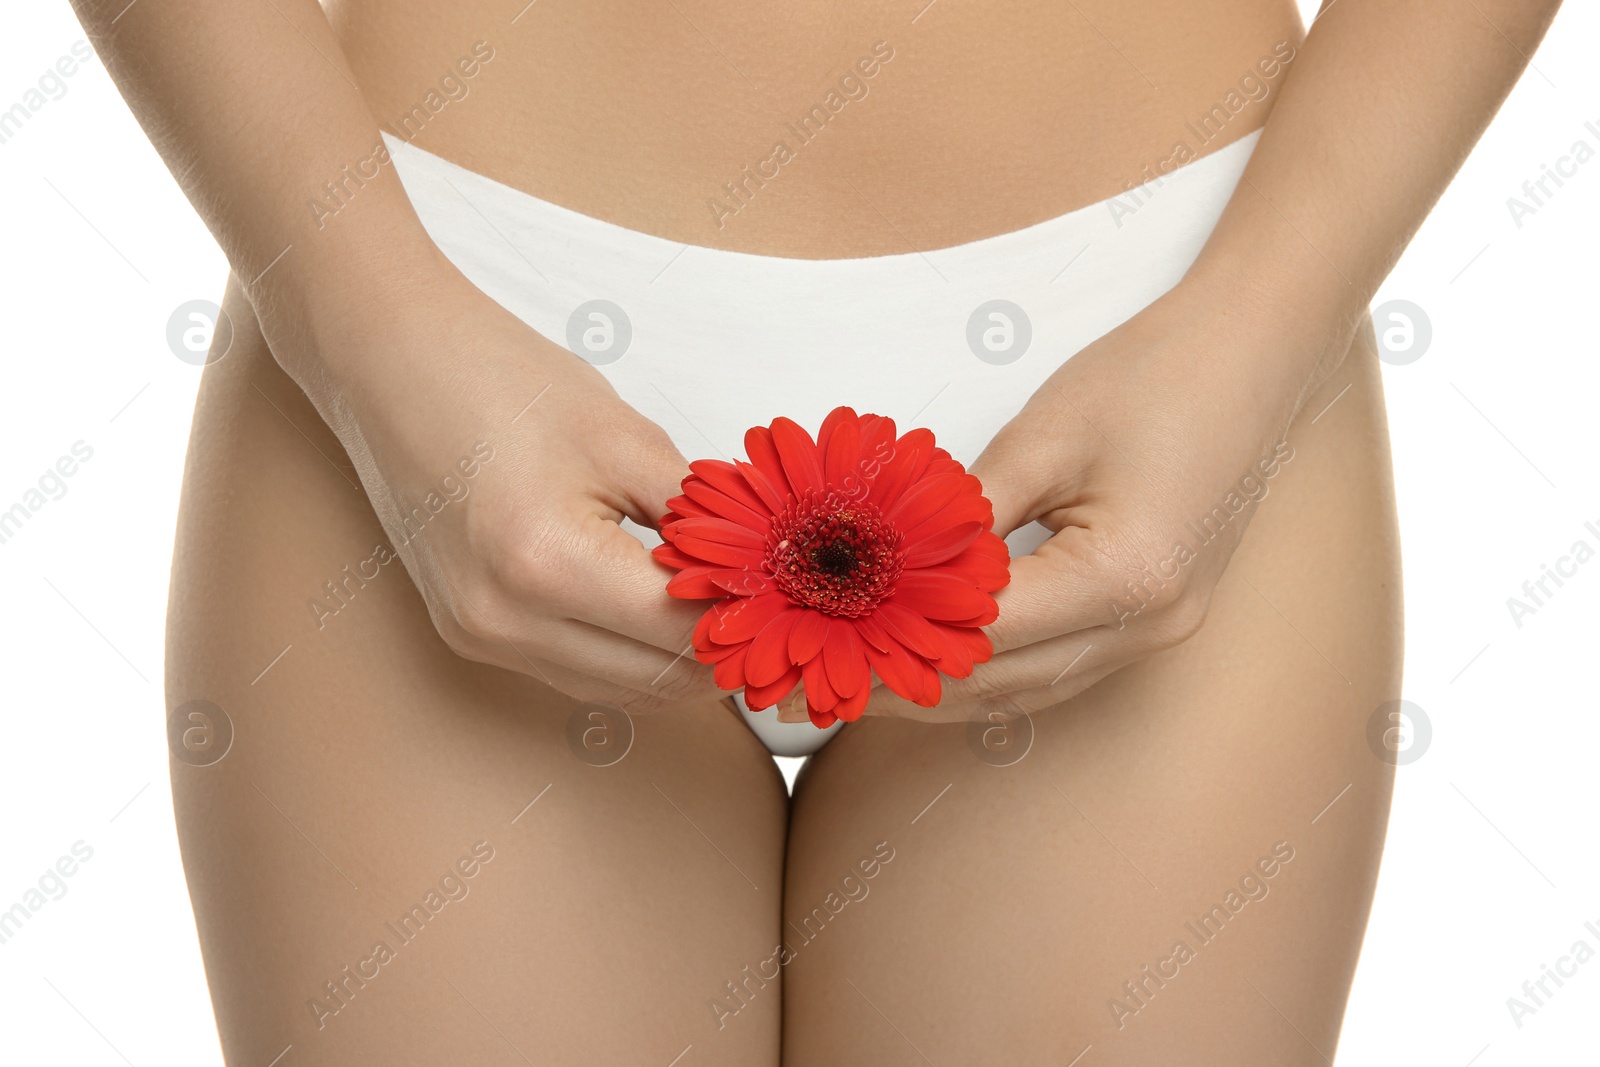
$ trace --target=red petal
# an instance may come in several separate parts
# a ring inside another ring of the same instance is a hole
[[[859,637],[883,651],[891,647],[893,640],[882,626],[871,616],[863,616],[854,620]]]
[[[757,532],[764,538],[771,525],[771,516],[762,510],[753,509],[727,495],[708,483],[691,479],[684,489],[687,497],[709,514],[721,517]]]
[[[683,599],[719,599],[727,594],[709,579],[716,568],[702,565],[682,570],[666,583],[666,591],[673,597]]]
[[[970,475],[943,474],[930,477],[925,477],[906,490],[898,502],[884,512],[884,517],[902,530],[911,531],[930,519],[957,498],[968,487],[964,484]],[[708,522],[713,520],[700,519],[684,521]]]
[[[737,691],[745,686],[744,667],[748,652],[748,645],[739,645],[734,653],[716,662],[713,672],[714,681],[723,690]]]
[[[956,576],[983,590],[991,592],[1002,588],[1010,582],[1009,557],[1005,560],[995,560],[991,554],[976,549],[983,536],[963,553],[931,570],[940,573]],[[917,573],[926,573],[920,569]]]
[[[705,506],[697,503],[689,495],[679,495],[667,500],[667,506],[671,509],[670,513],[680,517],[702,517],[709,514]]]
[[[833,708],[833,713],[839,720],[850,722],[859,720],[869,700],[872,690],[871,686],[865,686],[856,694],[847,698],[841,698],[840,703]]]
[[[704,561],[699,560],[686,554],[670,543],[664,543],[651,549],[652,556],[659,562],[667,566],[679,569],[702,566]]]
[[[736,464],[716,459],[695,460],[689,464],[691,471],[720,492],[758,513],[763,511],[765,503],[741,473]]]
[[[756,597],[731,599],[724,608],[717,610],[717,616],[708,631],[709,638],[719,644],[731,644],[752,639],[775,617],[791,606],[788,597],[781,593],[768,593]]]
[[[797,664],[804,664],[816,658],[822,650],[829,626],[829,617],[817,611],[807,611],[804,616],[795,626],[790,637],[788,653],[790,661]]]
[[[848,492],[853,488],[864,496],[866,487],[860,449],[860,431],[858,418],[852,408],[841,406],[830,413],[824,421],[818,435],[818,447],[823,463],[824,480],[828,486],[843,486]]]
[[[863,650],[869,647],[859,638],[854,623],[831,618],[828,633],[823,649],[823,657],[830,682],[834,690],[844,698],[870,687],[870,673],[867,660]]]
[[[806,430],[790,419],[780,416],[771,424],[771,435],[791,488],[798,498],[808,490],[820,491],[826,488],[822,467],[816,444]]]
[[[920,704],[923,687],[923,676],[916,657],[896,642],[888,652],[880,651],[869,645],[864,646],[868,661],[886,685],[894,692],[904,698]]]
[[[682,551],[704,562],[717,564],[726,567],[758,569],[765,558],[765,548],[757,549],[680,533],[674,542]]]
[[[780,464],[776,481],[755,465],[736,460],[735,464],[741,475],[754,493],[758,495],[768,511],[775,515],[784,509],[789,489],[786,479],[782,476]]]
[[[929,619],[957,622],[975,618],[997,609],[993,598],[964,579],[935,569],[927,569],[902,573],[896,584],[893,601]]]
[[[748,654],[748,643],[724,646],[712,644],[708,650],[697,649],[694,656],[698,662],[709,665],[718,663],[734,655]]]
[[[840,698],[828,679],[822,657],[816,657],[806,662],[802,667],[802,675],[808,707],[830,712],[838,705]]]
[[[897,435],[896,426],[892,418],[871,414],[860,416],[859,426],[861,455],[880,464],[887,463],[893,454],[893,446]]]
[[[780,679],[768,685],[756,686],[746,685],[744,692],[746,704],[753,710],[761,710],[771,706],[788,696],[801,679],[801,667],[791,665],[788,670]]]
[[[908,447],[898,442],[893,447],[895,451],[892,457],[884,463],[873,484],[869,499],[881,509],[897,500],[914,479],[915,470],[920,466],[921,459],[913,444],[910,451],[904,450]]]
[[[885,510],[894,504],[905,490],[917,481],[930,460],[935,447],[933,434],[929,430],[919,427],[904,434],[894,443],[894,453],[874,486],[872,501]]]
[[[928,620],[898,603],[889,601],[879,604],[874,615],[895,639],[912,651],[928,659],[937,659],[944,652],[944,644],[939,633]]]
[[[726,603],[719,603],[711,606],[698,620],[692,635],[691,642],[696,651],[709,649],[715,647],[715,643],[710,639],[710,632],[720,613],[726,607]]]
[[[774,512],[781,510],[783,499],[793,495],[771,432],[767,427],[755,426],[746,431],[744,445],[751,464],[763,474],[779,498],[779,504],[768,503]],[[760,493],[760,487],[741,466],[741,473],[745,474],[753,489]]]
[[[960,639],[966,644],[974,663],[986,663],[993,657],[993,645],[987,634],[976,628],[952,627]]]
[[[917,660],[922,676],[921,696],[916,701],[920,706],[931,707],[936,706],[940,701],[942,694],[942,684],[938,670],[931,664],[924,660]]]
[[[676,525],[676,533],[680,539],[686,535],[725,544],[764,550],[766,543],[766,535],[731,520],[714,517],[690,517],[680,520]]]
[[[804,612],[797,606],[780,613],[765,626],[750,643],[750,649],[745,668],[747,685],[763,686],[773,684],[791,668],[787,652],[790,634]]]
[[[808,703],[807,708],[808,714],[814,726],[820,729],[827,729],[840,720],[831,712],[821,711],[813,707]]]
[[[973,628],[957,627],[939,623],[930,623],[940,638],[941,654],[933,660],[934,666],[942,673],[954,678],[965,678],[971,675],[974,668],[974,650],[966,635],[977,633],[982,637],[982,632]]]
[[[994,622],[998,617],[998,604],[995,605],[977,614],[963,619],[943,620],[955,625],[971,628],[985,626]]]
[[[904,566],[909,569],[919,569],[945,563],[966,550],[983,530],[981,522],[970,521],[949,526],[937,531],[930,529],[932,522],[918,529],[929,531],[919,536],[914,534],[905,535],[904,544],[908,547]]]
[[[731,594],[738,597],[751,597],[776,590],[776,586],[772,579],[764,572],[743,568],[735,569],[711,569],[707,578],[725,594]]]
[[[981,530],[991,530],[994,521],[992,504],[985,498],[975,493],[959,495],[929,518],[916,525],[902,525],[906,544],[913,544],[948,528],[971,522],[977,522]]]
[[[1008,565],[1011,557],[1009,549],[1004,540],[1001,536],[990,531],[986,533],[975,541],[972,550]]]

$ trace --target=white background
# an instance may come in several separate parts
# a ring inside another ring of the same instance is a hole
[[[1505,603],[1581,538],[1600,549],[1597,297],[1593,242],[1600,229],[1600,158],[1588,163],[1519,227],[1506,202],[1581,139],[1600,150],[1600,9],[1573,1],[1560,15],[1541,53],[1378,297],[1416,302],[1432,321],[1433,343],[1415,363],[1385,367],[1406,569],[1406,697],[1425,710],[1434,730],[1429,750],[1400,770],[1387,852],[1340,1052],[1341,1064],[1594,1064],[1600,1015],[1600,958],[1588,964],[1518,1029],[1505,1001],[1581,938],[1600,950],[1600,869],[1594,832],[1600,619],[1600,559],[1587,564],[1518,628]],[[165,341],[168,315],[185,300],[219,298],[226,263],[95,60],[0,148],[0,196],[6,206],[0,297],[5,366],[0,403],[0,511],[10,507],[79,439],[94,450],[66,488],[0,549],[0,658],[5,696],[0,715],[0,911],[15,903],[80,839],[94,855],[0,952],[0,1063],[220,1064],[168,794],[162,689],[163,615],[184,452],[199,370],[176,359]],[[64,2],[14,5],[0,41],[0,110],[11,106],[84,34]],[[1444,17],[1476,18],[1468,6],[1446,5]]]

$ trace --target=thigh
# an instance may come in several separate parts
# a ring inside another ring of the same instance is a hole
[[[1070,703],[1036,715],[1009,728],[1011,749],[966,728],[870,719],[849,727],[810,764],[795,790],[785,915],[795,957],[786,971],[785,1064],[838,1064],[1322,1064],[1331,1060],[1370,905],[1389,807],[1393,770],[1368,744],[1368,721],[1380,705],[1399,696],[1401,629],[1397,535],[1378,363],[1367,335],[1289,435],[1296,453],[1275,478],[1194,640],[1112,676]]]
[[[778,929],[787,798],[768,753],[722,704],[671,718],[591,719],[572,701],[530,678],[458,659],[442,643],[400,561],[379,562],[386,539],[338,442],[266,351],[248,305],[232,285],[225,305],[238,331],[230,353],[205,371],[185,478],[168,620],[168,707],[182,708],[192,744],[175,743],[172,778],[182,852],[227,1063],[265,1065],[291,1046],[285,1065],[670,1063],[690,1045],[694,1063],[776,1063],[780,1006],[777,983],[743,984],[737,1012],[718,1011],[750,962],[769,954]]]

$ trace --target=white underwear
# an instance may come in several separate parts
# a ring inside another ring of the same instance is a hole
[[[936,250],[862,258],[811,260],[747,254],[666,240],[580,214],[487,178],[386,134],[385,140],[406,191],[429,235],[470,281],[538,332],[599,367],[628,404],[665,429],[686,459],[735,457],[748,427],[787,415],[815,434],[825,414],[838,405],[892,417],[902,430],[925,425],[954,458],[968,465],[1063,361],[1141,310],[1177,283],[1201,250],[1238,182],[1259,135],[1259,130],[1149,183],[1026,229]],[[774,755],[797,756],[815,752],[844,724],[820,731],[809,723],[779,723],[775,708],[751,714],[739,700],[741,715]],[[1006,538],[1013,556],[1030,553],[1048,534],[1034,522]],[[661,543],[655,532],[624,521],[648,547]]]

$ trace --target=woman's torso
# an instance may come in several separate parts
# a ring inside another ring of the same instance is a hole
[[[490,177],[576,211],[688,244],[809,258],[881,255],[943,247],[1015,230],[1110,197],[1259,128],[1277,96],[1303,34],[1292,0],[1217,0],[1204,4],[1065,2],[985,6],[957,0],[887,4],[809,3],[782,9],[676,0],[657,3],[471,2],[443,4],[332,0],[329,13],[379,123],[412,143]]]

